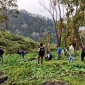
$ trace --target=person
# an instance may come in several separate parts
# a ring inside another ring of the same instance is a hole
[[[26,51],[18,49],[20,50],[17,51],[17,55],[18,53],[23,59],[24,57],[24,56],[26,53]]]
[[[62,55],[65,56],[65,51],[66,50],[62,49]]]
[[[38,49],[38,66],[40,63],[40,59],[41,61],[41,65],[43,62],[43,58],[45,54],[45,50],[42,43],[40,43],[40,47]]]
[[[52,59],[52,55],[48,50],[47,52],[47,56],[44,58],[47,60],[51,60]]]
[[[22,50],[21,51],[21,56],[24,60],[24,56],[26,53],[26,51]]]
[[[57,46],[57,57],[59,61],[60,57],[60,56],[62,52],[62,48],[61,50],[60,46]]]
[[[69,56],[68,63],[72,63],[74,60],[74,50],[75,44],[73,43],[69,48]]]
[[[85,53],[85,43],[82,48],[81,46],[81,52],[82,50],[81,55],[81,61],[84,61]]]
[[[21,55],[21,51],[20,48],[17,52],[17,54]]]
[[[19,57],[23,57],[21,55],[21,50],[20,49],[17,51],[17,55],[18,54],[21,56]]]
[[[4,52],[2,48],[0,46],[0,54],[1,62],[3,62],[3,56]]]
[[[65,56],[66,56],[67,49],[63,48],[65,49],[62,49],[62,55]]]

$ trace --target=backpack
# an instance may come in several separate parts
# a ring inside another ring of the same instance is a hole
[[[23,55],[27,54],[26,53],[26,51],[22,50],[21,53]]]
[[[45,52],[45,51],[44,47],[40,47],[39,56],[44,56]]]
[[[24,51],[24,54],[26,54],[26,51]]]

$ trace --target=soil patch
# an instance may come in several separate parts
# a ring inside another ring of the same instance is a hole
[[[7,76],[4,76],[4,72],[0,71],[0,84],[4,83],[8,78]]]
[[[36,58],[32,58],[28,59],[28,61],[34,61],[38,59]]]
[[[47,82],[43,82],[42,85],[70,85],[68,83],[61,81],[45,81]]]

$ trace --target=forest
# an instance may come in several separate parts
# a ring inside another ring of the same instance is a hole
[[[20,13],[16,19],[12,17],[9,18],[9,29],[13,34],[17,34],[23,36],[28,37],[36,41],[37,41],[41,38],[45,39],[46,36],[45,36],[48,31],[52,37],[52,42],[56,42],[55,39],[56,36],[55,35],[54,24],[52,20],[53,19],[46,18],[36,14],[32,14],[28,12],[25,10],[20,10]],[[11,23],[13,24],[10,24]]]

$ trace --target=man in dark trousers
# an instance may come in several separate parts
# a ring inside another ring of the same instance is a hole
[[[81,55],[81,61],[84,61],[85,53],[85,43],[81,49],[82,50]]]
[[[3,62],[3,56],[4,52],[2,48],[0,46],[0,54],[1,62]]]
[[[43,63],[43,59],[45,52],[45,50],[42,43],[40,43],[40,47],[38,49],[38,66],[40,63],[40,58],[41,60],[41,65]]]
[[[17,55],[18,53],[23,59],[24,57],[24,56],[26,53],[26,51],[18,49],[20,50],[17,51]]]

